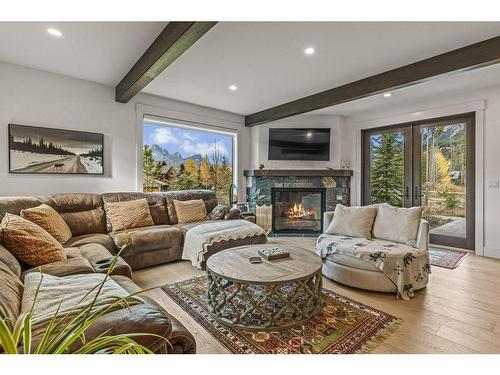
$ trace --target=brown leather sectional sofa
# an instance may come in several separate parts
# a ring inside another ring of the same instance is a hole
[[[181,259],[185,232],[200,223],[179,224],[173,202],[179,200],[203,199],[208,213],[217,205],[215,194],[208,190],[188,190],[179,192],[151,193],[59,194],[27,197],[0,197],[0,221],[6,213],[19,215],[21,210],[37,206],[44,203],[52,207],[61,214],[71,230],[73,237],[64,245],[67,255],[67,260],[42,266],[42,272],[59,276],[107,271],[105,260],[117,253],[127,237],[128,245],[121,254],[121,258],[111,277],[129,292],[136,292],[138,288],[131,279],[133,270],[156,265]],[[132,306],[130,311],[120,310],[107,314],[94,327],[96,334],[111,328],[113,332],[149,332],[159,334],[167,338],[170,345],[146,342],[156,352],[183,353],[195,353],[195,340],[185,327],[152,300],[144,297],[146,303]],[[24,275],[34,270],[23,266],[0,244],[0,317],[16,318],[19,314],[22,300]],[[126,201],[146,197],[155,226],[131,229],[125,233],[121,231],[111,232],[106,223],[104,202]],[[208,256],[225,248],[255,243],[265,243],[267,239],[263,235],[249,238],[216,243],[208,248]],[[231,210],[225,219],[239,218],[239,211]]]

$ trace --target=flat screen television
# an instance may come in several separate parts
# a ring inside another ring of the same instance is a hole
[[[326,128],[269,128],[269,137],[268,160],[324,161],[329,161],[330,157],[330,129]]]

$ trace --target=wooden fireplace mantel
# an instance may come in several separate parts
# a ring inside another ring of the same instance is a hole
[[[308,169],[310,170],[302,169],[265,169],[261,170],[260,169],[256,170],[244,170],[244,177],[288,177],[292,176],[303,177],[349,177],[353,175],[353,170],[340,170],[318,169]]]

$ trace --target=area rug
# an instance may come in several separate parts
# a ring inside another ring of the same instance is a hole
[[[443,248],[431,246],[429,250],[431,265],[449,269],[455,269],[469,253],[466,251],[458,250],[454,250]]]
[[[369,353],[387,337],[391,334],[400,323],[400,319],[370,307],[329,290],[323,289],[323,309],[305,324],[292,328],[278,331],[266,332],[257,332],[236,328],[232,328],[216,320],[207,309],[207,299],[206,290],[207,280],[206,276],[191,279],[162,287],[165,293],[169,296],[197,321],[214,337],[233,353],[242,354],[336,354]]]

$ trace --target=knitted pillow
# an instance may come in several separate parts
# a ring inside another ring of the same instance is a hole
[[[106,214],[106,219],[110,225],[112,231],[136,228],[140,227],[153,226],[154,222],[152,218],[148,203],[146,198],[134,200],[115,202],[105,202],[104,206]]]
[[[208,216],[210,220],[221,220],[225,218],[225,217],[229,212],[230,211],[228,207],[221,204],[218,204],[210,213]]]
[[[196,200],[192,200],[184,201],[174,200],[174,205],[175,209],[178,219],[178,223],[180,224],[205,220],[207,216],[207,212],[204,201],[201,199]]]
[[[44,229],[60,243],[62,244],[68,241],[72,237],[72,233],[69,227],[66,223],[61,215],[54,209],[46,204],[41,205],[33,208],[21,210],[20,216],[36,224]]]
[[[7,213],[0,224],[1,236],[3,245],[20,261],[30,266],[34,267],[62,260],[66,260],[66,254],[61,244],[45,230],[34,223],[19,216]]]

